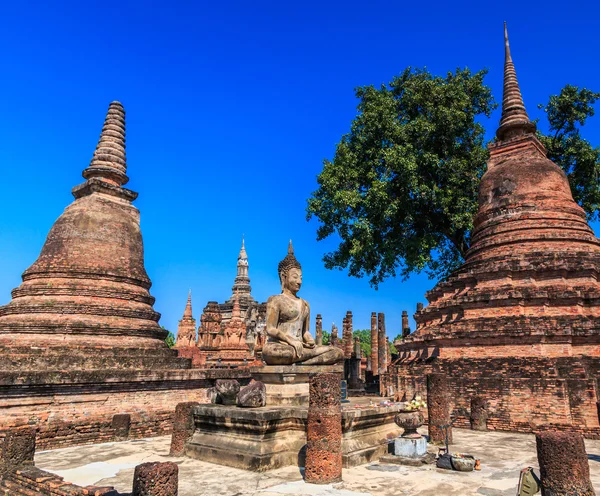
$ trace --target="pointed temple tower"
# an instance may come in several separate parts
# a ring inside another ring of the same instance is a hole
[[[232,297],[224,303],[219,305],[221,310],[222,318],[224,324],[228,322],[232,315],[233,307],[236,294],[239,302],[241,315],[245,316],[249,307],[257,303],[251,294],[250,280],[248,271],[249,269],[248,257],[246,252],[244,238],[242,238],[242,245],[238,256],[237,267],[237,272],[232,289]]]
[[[547,424],[562,428],[576,428],[594,436],[600,434],[596,404],[598,397],[596,378],[600,369],[600,243],[587,223],[584,211],[574,202],[566,174],[546,156],[546,150],[536,136],[535,125],[528,117],[518,84],[505,26],[505,60],[502,114],[496,142],[490,145],[488,168],[481,181],[479,192],[479,208],[474,220],[471,245],[463,265],[448,279],[426,294],[430,305],[416,313],[417,330],[395,344],[401,356],[386,379],[401,393],[410,398],[416,388],[423,395],[425,374],[434,371],[446,372],[452,379],[455,413],[470,410],[469,399],[476,391],[491,403],[488,425],[497,429],[531,431]]]
[[[90,164],[82,173],[86,181],[73,189],[74,200],[52,226],[39,257],[23,274],[23,283],[12,292],[12,301],[0,309],[0,434],[7,429],[28,425],[37,427],[37,444],[40,449],[86,443],[110,441],[115,430],[115,414],[121,414],[118,423],[126,416],[130,439],[169,433],[175,404],[184,401],[206,401],[205,375],[190,369],[191,360],[177,357],[177,351],[169,349],[164,340],[168,333],[157,324],[160,316],[153,308],[154,299],[149,292],[151,283],[144,267],[144,256],[138,209],[131,204],[138,194],[123,187],[127,182],[125,144],[125,113],[121,103],[113,102],[109,108],[97,147]],[[191,300],[182,321],[191,319]]]
[[[196,321],[193,317],[192,311],[191,294],[190,290],[183,316],[178,325],[178,330],[175,348],[190,347],[196,346]]]

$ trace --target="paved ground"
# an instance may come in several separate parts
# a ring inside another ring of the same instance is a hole
[[[234,496],[241,495],[274,496],[300,494],[315,496],[388,496],[397,495],[452,496],[480,495],[489,496],[515,496],[520,468],[534,466],[538,472],[534,435],[491,432],[485,433],[454,429],[455,443],[450,450],[471,454],[481,459],[482,470],[478,472],[460,473],[438,469],[433,466],[413,467],[386,465],[376,463],[344,470],[342,483],[325,486],[306,485],[298,468],[290,467],[259,474],[180,457],[168,457],[170,437],[165,437],[47,451],[36,454],[36,466],[61,475],[68,481],[79,484],[111,485],[123,492],[131,491],[134,466],[147,461],[175,461],[180,467],[179,496],[214,495]],[[593,486],[600,490],[600,441],[586,441]]]

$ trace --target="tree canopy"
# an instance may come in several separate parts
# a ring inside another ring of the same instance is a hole
[[[477,191],[489,156],[485,141],[485,130],[481,122],[497,107],[489,87],[484,84],[485,70],[473,73],[468,69],[458,69],[443,77],[433,75],[426,70],[408,68],[388,85],[359,87],[356,91],[359,113],[337,146],[333,160],[325,160],[323,169],[317,178],[318,188],[308,200],[307,219],[315,217],[320,221],[316,239],[321,240],[335,234],[341,239],[338,248],[323,257],[326,268],[347,269],[350,276],[367,277],[375,287],[387,277],[399,275],[403,278],[424,271],[431,277],[444,278],[460,264],[469,245],[473,217],[477,209]],[[549,134],[539,134],[552,159],[567,172],[575,199],[586,211],[590,219],[597,219],[600,202],[600,151],[580,136],[580,129],[594,112],[593,106],[600,94],[567,85],[559,94],[551,96],[547,105],[542,106],[548,118]]]

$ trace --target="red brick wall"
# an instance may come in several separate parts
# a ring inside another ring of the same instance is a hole
[[[130,439],[163,435],[171,432],[171,421],[176,405],[181,402],[196,401],[202,403],[208,402],[208,392],[217,378],[239,378],[242,382],[250,380],[247,372],[231,370],[214,370],[210,371],[178,371],[178,380],[156,377],[152,380],[126,383],[86,384],[49,384],[26,388],[0,386],[0,438],[6,429],[27,425],[38,426],[37,447],[41,450],[77,445],[115,441],[114,431],[111,425],[113,414],[131,414]]]
[[[427,361],[403,362],[399,360],[382,379],[401,397],[405,394],[409,401],[415,394],[426,398],[426,373],[441,372],[448,374],[451,391],[452,415],[457,419],[454,426],[469,427],[470,404],[472,396],[480,396],[487,400],[489,412],[488,427],[492,430],[527,432],[548,428],[567,429],[581,432],[588,437],[600,439],[600,428],[597,405],[597,377],[600,370],[600,359],[588,357],[540,358],[536,357],[520,358],[491,358],[431,359]]]

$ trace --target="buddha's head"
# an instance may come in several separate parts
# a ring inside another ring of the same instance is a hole
[[[294,294],[298,292],[302,283],[302,269],[300,264],[295,257],[291,240],[290,241],[287,256],[279,263],[278,268],[279,276],[282,287],[282,290],[287,289]]]

